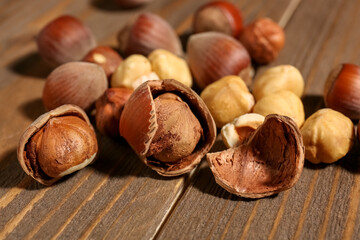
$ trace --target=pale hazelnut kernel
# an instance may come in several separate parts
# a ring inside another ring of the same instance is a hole
[[[192,85],[192,77],[188,66],[185,60],[166,50],[162,49],[157,49],[152,52],[148,57],[150,61],[152,66],[152,70],[158,75],[160,79],[174,79],[180,82],[189,87],[193,86]]]
[[[301,97],[303,93],[304,89],[304,81],[302,76],[298,69],[293,66],[289,65],[278,65],[280,66],[273,67],[268,69],[259,76],[254,83],[253,88],[253,94],[256,100],[260,99],[267,94],[282,90],[288,90],[292,92],[299,97]]]
[[[143,56],[138,54],[134,54],[125,59],[118,67],[113,74],[111,80],[111,87],[115,88],[116,87],[123,87],[131,89],[135,89],[144,82],[151,80],[159,80],[157,74],[152,71],[152,67],[150,62],[147,58]]]
[[[253,113],[249,113],[240,116],[240,117],[234,119],[233,122],[227,124],[222,127],[221,132],[222,139],[226,147],[230,148],[238,146],[246,141],[251,134],[265,121],[265,117],[259,114]]]
[[[284,90],[269,94],[268,94],[261,98],[255,105],[252,112],[266,116],[270,114],[277,114],[287,116],[292,118],[296,122],[299,128],[303,124],[305,117],[304,108],[301,99],[292,92],[287,90]]]
[[[354,135],[354,125],[350,119],[341,113],[331,109],[326,108],[319,110],[310,116],[304,123],[301,129],[301,134],[302,134],[305,147],[305,158],[311,162],[317,164],[322,162],[329,163],[335,162],[345,156],[350,150],[353,145]]]
[[[248,89],[244,81],[239,77],[233,75],[224,77],[217,81],[207,86],[202,92],[200,96],[203,99],[214,119],[217,127],[220,128],[227,123],[231,122],[235,118],[243,114],[250,112],[255,102],[254,98]]]

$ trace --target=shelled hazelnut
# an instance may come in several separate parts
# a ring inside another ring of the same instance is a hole
[[[217,183],[222,187],[231,193],[244,197],[251,198],[259,198],[275,194],[290,188],[296,183],[300,176],[304,165],[304,147],[299,129],[294,121],[289,117],[277,115],[268,115],[263,123],[252,133],[247,141],[237,147],[228,149],[222,152],[210,153],[206,155],[208,163]]]
[[[95,102],[105,91],[108,85],[107,79],[103,68],[96,64],[85,62],[70,62],[62,65],[53,70],[47,78],[44,86],[42,98],[44,106],[48,110],[54,109],[64,104],[73,104],[78,106],[88,112],[93,106]]]
[[[226,76],[217,81],[212,83],[205,88],[201,93],[201,97],[204,101],[212,115],[215,121],[217,127],[220,128],[226,124],[232,121],[237,117],[246,113],[250,112],[255,103],[254,97],[252,96],[243,80],[237,76]]]
[[[331,109],[327,108],[319,110],[310,116],[304,123],[301,130],[305,147],[305,158],[311,162],[317,164],[322,162],[327,163],[335,162],[345,156],[350,150],[353,145],[354,135],[354,127],[352,121],[347,117],[341,113]]]
[[[216,81],[225,76],[232,75],[238,75],[244,80],[247,86],[251,85],[252,72],[250,56],[242,44],[235,39],[225,34],[216,32],[205,32],[192,35],[189,40],[187,46],[187,53],[189,66],[195,78],[196,83],[200,88],[204,88],[211,83]]]
[[[91,30],[78,19],[72,16],[64,15],[53,20],[44,27],[36,37],[36,41],[39,52],[46,62],[55,67],[68,62],[81,60],[90,50],[96,46],[96,40]]]
[[[193,26],[193,30],[195,33],[211,31],[221,32],[230,35],[234,37],[238,37],[243,26],[243,19],[241,11],[233,4],[229,2],[225,1],[214,1],[205,4],[196,11],[194,15]]]
[[[124,54],[128,56],[134,54],[141,54],[146,56],[156,49],[164,49],[169,51],[179,56],[183,55],[182,45],[178,36],[174,30],[165,20],[158,16],[148,12],[137,15],[122,28],[118,35],[119,48]]]
[[[360,67],[356,65],[352,64],[345,63],[340,65],[333,70],[330,74],[325,84],[324,91],[324,98],[326,106],[342,113],[348,117],[352,119],[360,119]]]
[[[148,81],[139,86],[130,97],[125,106],[120,119],[120,135],[124,137],[143,162],[159,174],[165,176],[177,176],[191,171],[201,160],[204,155],[209,151],[215,140],[216,134],[216,129],[214,121],[205,104],[197,94],[188,87],[175,80],[158,80],[154,81]]]
[[[279,54],[285,43],[285,35],[283,29],[275,22],[268,18],[261,18],[248,25],[244,27],[239,39],[248,51],[252,59],[261,64],[266,64],[276,59]]]
[[[17,151],[18,160],[21,166],[26,173],[39,182],[45,185],[51,185],[62,177],[83,168],[94,161],[98,148],[96,136],[93,128],[85,112],[77,106],[71,105],[64,105],[42,115],[31,124],[25,131],[20,139]]]
[[[287,90],[284,90],[269,94],[268,94],[261,98],[255,105],[252,112],[266,116],[270,114],[275,114],[284,115],[293,118],[299,127],[302,125],[305,119],[304,107],[301,99],[292,92]]]
[[[96,125],[100,132],[114,138],[120,136],[119,128],[119,124],[121,113],[122,115],[123,108],[126,102],[130,96],[132,94],[133,90],[125,88],[108,88],[104,93],[96,102],[95,107],[96,105],[96,113],[95,117],[96,121]]]
[[[304,89],[304,81],[302,76],[298,69],[293,66],[289,65],[280,65],[278,66],[269,68],[258,77],[255,81],[253,87],[253,94],[256,100],[260,99],[264,96],[270,93],[276,92],[282,90],[288,90],[292,92],[299,97],[301,97],[303,93]]]

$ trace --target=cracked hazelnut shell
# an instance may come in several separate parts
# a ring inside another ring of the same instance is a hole
[[[199,164],[203,156],[210,150],[215,140],[216,134],[216,129],[214,121],[210,113],[202,99],[190,88],[175,80],[156,80],[145,82],[137,88],[126,103],[120,119],[120,135],[124,137],[143,162],[159,174],[165,176],[176,176],[189,172]],[[199,140],[195,139],[199,137],[199,130],[201,131]],[[161,155],[160,160],[155,157]],[[171,110],[176,108],[176,112]],[[194,148],[189,155],[189,151]]]
[[[231,148],[221,152],[213,153],[208,153],[206,157],[217,183],[229,192],[242,197],[251,198],[259,198],[272,195],[288,189],[292,187],[300,177],[304,163],[304,146],[300,132],[295,122],[289,117],[273,114],[267,116],[263,124],[258,127],[256,131],[252,134],[247,142],[235,148]]]
[[[19,163],[25,172],[37,181],[45,185],[51,185],[65,175],[81,169],[94,161],[96,154],[98,150],[98,146],[95,132],[85,112],[77,106],[71,105],[64,105],[42,115],[33,122],[25,131],[21,137],[18,145],[17,154]]]

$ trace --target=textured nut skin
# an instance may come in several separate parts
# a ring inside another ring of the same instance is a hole
[[[200,88],[204,88],[211,83],[216,81],[225,76],[232,75],[237,75],[241,77],[249,87],[251,83],[251,66],[249,54],[242,44],[226,34],[215,32],[206,32],[204,33],[195,34],[190,37],[187,46],[188,62],[191,70],[195,78],[195,81]]]
[[[317,164],[321,162],[328,163],[334,162],[345,156],[350,150],[353,145],[354,135],[354,127],[351,120],[341,113],[331,109],[327,108],[316,111],[307,119],[301,129],[302,134],[305,147],[305,155],[306,159],[313,163]]]
[[[234,120],[234,118],[239,117],[239,116],[250,112],[255,103],[254,97],[252,96],[243,80],[237,76],[226,76],[215,82],[209,85],[202,91],[200,96],[204,101],[212,115],[215,121],[217,127],[220,128],[226,124]]]
[[[88,112],[93,106],[95,102],[104,92],[107,88],[108,84],[104,70],[99,65],[86,62],[69,62],[58,67],[52,71],[46,80],[42,96],[43,104],[47,110],[52,110],[64,104],[73,104],[78,106]]]
[[[122,115],[123,108],[126,102],[134,90],[123,88],[108,88],[104,93],[101,98],[96,101],[96,113],[95,117],[96,121],[96,125],[100,132],[111,137],[115,138],[120,136],[119,128],[119,124],[121,113]]]
[[[205,4],[196,11],[194,15],[193,28],[195,33],[210,31],[215,31],[224,33],[230,35],[234,37],[238,37],[242,29],[243,25],[243,18],[240,10],[233,4],[229,2],[225,1],[213,1]]]
[[[255,81],[253,87],[253,94],[256,100],[260,99],[267,94],[282,90],[287,90],[291,91],[299,97],[301,97],[303,93],[304,89],[304,81],[302,76],[298,69],[293,66],[289,65],[278,65],[280,66],[273,67],[268,69],[259,76]]]
[[[232,122],[225,125],[221,128],[221,133],[222,139],[226,147],[229,148],[235,147],[240,145],[247,141],[249,137],[264,121],[265,117],[259,114],[253,113],[249,113],[240,116],[240,117],[234,119]]]
[[[144,82],[150,80],[158,80],[159,78],[156,73],[153,72],[152,67],[150,62],[147,58],[143,56],[138,54],[134,54],[125,59],[118,67],[113,74],[111,80],[111,87],[115,88],[119,87],[123,87],[131,89],[135,89]]]
[[[89,52],[86,55],[83,59],[83,61],[95,63],[101,66],[104,70],[107,77],[110,78],[113,73],[123,60],[121,56],[115,51],[111,48],[106,46],[97,46]]]
[[[259,63],[264,64],[268,63],[276,59],[279,53],[283,47],[285,43],[285,35],[283,29],[275,22],[268,18],[261,18],[244,27],[239,39],[248,51],[250,55],[255,61]]]
[[[187,62],[183,59],[166,50],[161,49],[157,49],[152,52],[148,57],[149,61],[151,62],[152,70],[158,75],[160,79],[175,79],[180,82],[189,87],[193,86],[192,85],[192,78],[189,67],[188,68]]]
[[[360,119],[360,67],[356,65],[352,64],[341,64],[332,71],[329,76],[325,85],[324,90],[324,98],[326,106],[342,113],[348,117],[352,119]]]
[[[275,114],[284,115],[293,118],[299,127],[302,125],[305,119],[304,107],[301,99],[292,92],[286,90],[282,90],[274,93],[269,94],[260,99],[255,105],[252,112],[266,116],[270,114]]]
[[[124,8],[130,8],[137,7],[142,5],[147,4],[153,1],[154,0],[114,0],[115,3]]]
[[[90,29],[86,26],[78,19],[72,16],[64,15],[53,20],[44,27],[36,37],[36,41],[39,52],[46,62],[55,67],[68,62],[81,60],[90,50],[96,46],[96,40]]]
[[[84,143],[81,150],[87,150],[88,156],[86,157],[96,154],[98,148],[95,133],[87,116],[85,112],[80,108],[76,106],[72,105],[64,105],[42,115],[38,118],[28,127],[20,138],[17,150],[18,161],[25,172],[37,181],[45,185],[50,185],[60,179],[60,177],[49,177],[42,171],[37,162],[32,164],[27,157],[26,152],[26,147],[32,137],[48,123],[51,119],[63,116],[73,116],[77,117],[85,122],[89,127],[81,131],[86,131],[86,134],[90,134],[91,138],[87,138]],[[61,145],[58,141],[59,147],[61,147]],[[87,146],[85,143],[91,144]],[[84,134],[80,132],[79,135]]]
[[[120,133],[127,141],[145,164],[154,170],[159,174],[165,176],[177,176],[191,171],[201,160],[204,155],[209,151],[215,140],[216,134],[216,127],[213,119],[205,104],[199,96],[192,90],[179,82],[175,80],[159,80],[155,81],[149,81],[144,83],[135,90],[125,105],[120,121]],[[156,112],[154,108],[154,96],[168,92],[174,93],[179,96],[182,100],[188,104],[191,110],[200,123],[203,130],[203,136],[200,140],[193,153],[186,157],[174,163],[163,163],[146,157],[150,146],[158,128]]]
[[[145,12],[140,14],[136,16],[119,32],[118,37],[119,47],[122,52],[126,55],[141,54],[146,56],[156,49],[164,49],[169,51],[179,56],[183,55],[182,45],[178,36],[174,30],[165,20],[158,16],[149,12]]]
[[[275,194],[290,188],[297,182],[301,174],[304,163],[304,147],[300,132],[295,122],[289,117],[277,115],[268,115],[265,119],[264,123],[252,134],[247,142],[235,148],[231,148],[222,152],[210,153],[206,155],[208,163],[217,183],[229,192],[242,197],[251,198],[259,198]]]

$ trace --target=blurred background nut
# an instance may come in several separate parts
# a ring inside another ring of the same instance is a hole
[[[215,121],[217,127],[220,128],[227,123],[231,122],[237,117],[243,114],[250,112],[255,102],[253,97],[243,80],[237,76],[227,76],[207,86],[202,92],[200,96],[204,101],[212,115]]]
[[[95,63],[99,65],[103,68],[108,79],[110,78],[113,73],[123,60],[121,56],[115,51],[111,48],[106,46],[97,46],[89,52],[86,55],[83,59],[83,61]]]
[[[244,143],[249,137],[264,121],[265,117],[259,114],[253,113],[250,113],[239,116],[241,117],[236,118],[230,123],[228,123],[221,128],[221,133],[222,139],[227,148],[232,148]]]
[[[224,33],[230,35],[234,37],[238,37],[243,26],[243,18],[240,10],[233,4],[229,2],[225,1],[214,1],[205,4],[198,9],[194,14],[193,27],[193,31],[196,33],[210,31],[215,31]]]
[[[330,74],[325,84],[324,91],[324,98],[326,106],[342,113],[348,117],[352,119],[360,119],[360,67],[356,65],[346,63],[348,64],[342,64],[336,67]]]
[[[152,52],[148,57],[149,61],[150,61],[152,66],[152,70],[158,75],[160,79],[174,79],[180,82],[189,87],[193,86],[192,85],[192,77],[188,66],[185,60],[181,58],[166,50],[161,49],[157,49]]]
[[[305,147],[305,158],[311,162],[317,164],[322,162],[327,163],[335,162],[345,156],[350,150],[353,144],[354,136],[354,127],[351,120],[341,113],[331,109],[326,108],[317,111],[307,119],[301,129],[302,134]]]
[[[53,70],[47,78],[44,86],[42,98],[44,106],[47,110],[51,110],[65,104],[73,104],[78,106],[86,111],[90,111],[96,101],[104,92],[108,86],[108,82],[103,68],[96,64],[85,62],[71,62],[61,65]]]
[[[150,80],[158,80],[159,78],[155,72],[153,72],[151,64],[149,60],[145,57],[141,55],[135,54],[125,59],[118,67],[113,74],[111,80],[111,87],[114,88],[119,87],[123,87],[131,89],[135,89],[144,82]]]
[[[62,177],[83,168],[94,161],[98,148],[97,140],[95,133],[85,112],[78,107],[73,105],[64,105],[42,115],[33,122],[25,131],[20,139],[17,152],[18,156],[18,160],[21,166],[26,173],[39,182],[46,185],[50,185]]]
[[[253,87],[253,94],[256,100],[261,99],[264,95],[278,91],[283,90],[288,90],[292,92],[299,97],[301,97],[303,93],[304,89],[304,81],[302,76],[298,69],[290,65],[280,65],[278,66],[269,68],[258,77],[255,81]]]
[[[49,22],[40,32],[36,37],[36,41],[39,52],[46,62],[55,67],[68,62],[81,60],[90,50],[96,46],[96,40],[91,30],[78,19],[72,16],[64,15]]]
[[[239,39],[248,51],[252,59],[261,64],[266,64],[276,59],[279,54],[285,43],[285,35],[283,29],[275,22],[268,18],[261,18],[244,27]]]
[[[119,123],[121,114],[124,106],[126,102],[130,96],[132,94],[133,90],[125,88],[108,88],[104,93],[101,98],[96,101],[96,113],[95,117],[96,121],[96,125],[100,132],[108,136],[113,137],[120,137],[119,128]]]
[[[158,16],[154,14],[149,12],[145,12],[135,16],[132,20],[127,23],[119,33],[118,36],[119,47],[122,53],[123,53],[127,56],[133,54],[141,54],[146,56],[156,49],[164,49],[169,51],[179,56],[183,55],[182,45],[178,36],[174,30],[165,20]]]
[[[293,118],[299,128],[303,124],[305,117],[304,108],[301,99],[292,92],[287,90],[284,90],[269,94],[268,94],[261,98],[255,105],[252,112],[266,116],[270,114],[277,114],[287,116]]]

